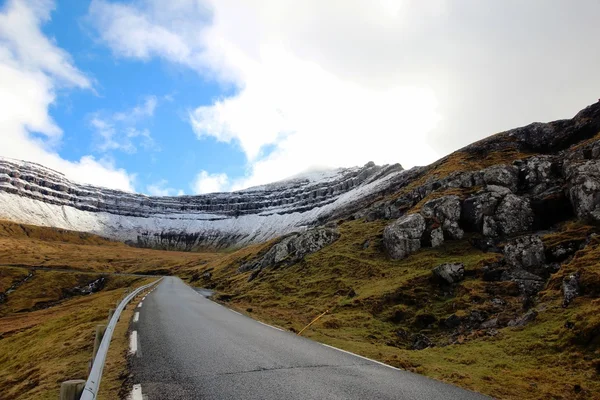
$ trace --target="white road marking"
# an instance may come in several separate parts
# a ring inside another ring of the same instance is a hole
[[[234,313],[238,314],[239,315],[243,315],[241,313],[231,309],[228,309]]]
[[[280,328],[264,323],[260,321],[256,321],[259,323],[263,325],[277,330],[280,331],[284,332],[284,330]]]
[[[141,308],[143,303],[144,302],[140,302],[138,305],[138,308]]]
[[[133,385],[133,387],[130,397],[129,395],[129,400],[143,400],[143,398],[141,384],[135,384],[137,385]]]
[[[129,354],[131,354],[133,355],[137,353],[138,347],[138,338],[137,331],[133,331],[131,334],[130,339],[130,347]]]
[[[142,299],[143,302],[146,298],[146,297],[145,295]]]
[[[139,312],[136,312],[134,315],[133,322],[136,323],[139,321]]]
[[[322,343],[321,343],[323,346],[351,355],[383,366],[396,370],[400,370],[400,369],[384,363],[379,361],[368,358],[348,351]]]

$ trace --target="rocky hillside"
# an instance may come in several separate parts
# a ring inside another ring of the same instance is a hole
[[[382,167],[369,163],[362,167],[329,171],[309,174],[284,181],[231,193],[217,193],[198,196],[166,197],[153,197],[77,184],[66,179],[62,174],[36,164],[0,158],[0,218],[18,222],[93,233],[146,247],[189,250],[204,247],[220,248],[264,241],[294,231],[301,231],[339,213],[345,213],[391,187],[401,174],[402,168],[399,164]]]
[[[499,398],[522,399],[554,398],[595,399],[600,391],[600,207],[600,102],[582,110],[573,119],[529,125],[492,136],[460,150],[429,166],[405,171],[376,199],[363,202],[360,208],[331,215],[329,222],[317,228],[285,236],[273,242],[248,248],[184,273],[195,284],[214,288],[229,305],[295,331],[326,310],[330,312],[309,333],[313,338]]]

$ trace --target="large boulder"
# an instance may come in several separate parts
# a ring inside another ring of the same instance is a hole
[[[421,245],[421,238],[425,230],[426,226],[424,217],[420,214],[411,214],[400,218],[385,228],[383,235],[383,244],[389,256],[394,259],[401,259],[414,252],[420,249]]]
[[[520,172],[523,177],[523,188],[535,195],[543,192],[552,186],[554,186],[559,178],[555,172],[559,168],[555,168],[556,163],[554,160],[553,156],[543,155],[531,157],[524,162],[520,171]]]
[[[456,283],[464,279],[464,265],[461,263],[446,263],[435,267],[432,271],[434,278],[440,282],[448,284]]]
[[[493,185],[502,186],[507,188],[514,192],[516,192],[519,183],[518,168],[514,166],[502,165],[495,165],[482,170],[484,182],[488,185]]]
[[[462,218],[465,225],[472,231],[481,232],[483,228],[484,218],[486,216],[493,216],[498,205],[504,196],[511,192],[509,189],[503,187],[492,185],[488,185],[485,189],[468,198],[463,202],[462,211]]]
[[[488,185],[485,189],[466,199],[463,204],[462,211],[462,218],[465,226],[474,231],[480,232],[489,237],[496,237],[506,235],[510,235],[531,229],[534,219],[532,208],[529,200],[511,193],[509,189],[504,187],[493,185]]]
[[[508,194],[503,198],[498,207],[495,214],[495,218],[498,224],[499,231],[498,235],[509,235],[530,230],[534,220],[533,212],[529,200],[525,198],[517,196],[513,194]]]
[[[567,184],[567,193],[577,217],[595,222],[600,222],[600,160],[591,160],[581,163],[567,163],[565,166],[565,173]]]
[[[546,261],[545,256],[545,251],[543,243],[539,237],[535,235],[525,236],[514,239],[505,245],[503,252],[506,260],[509,265],[514,268],[520,268],[539,275],[546,270],[545,265]]]
[[[458,223],[461,217],[461,205],[460,198],[454,195],[450,195],[431,200],[425,203],[421,210],[421,214],[425,217],[427,221],[433,221],[433,225],[437,227],[441,225],[442,230],[445,238],[449,239],[458,240],[462,239],[464,235],[464,231],[460,227]],[[433,245],[433,234],[432,236],[432,247]]]
[[[272,247],[259,259],[244,264],[238,268],[238,272],[244,272],[252,270],[259,270],[283,264],[292,264],[301,260],[307,255],[315,252],[332,243],[337,240],[340,236],[336,229],[327,227],[322,227],[300,233],[296,233],[286,237]]]

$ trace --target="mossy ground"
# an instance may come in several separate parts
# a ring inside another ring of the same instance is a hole
[[[500,254],[483,252],[470,245],[468,238],[433,249],[423,249],[403,260],[394,261],[387,258],[382,248],[382,232],[386,222],[349,221],[340,224],[341,239],[293,266],[264,271],[255,279],[248,283],[249,273],[236,274],[237,266],[265,249],[257,247],[228,255],[226,263],[222,260],[184,273],[188,278],[208,270],[212,272],[211,280],[203,278],[195,285],[212,285],[231,306],[258,319],[297,332],[326,309],[330,312],[303,334],[316,340],[419,373],[502,399],[593,399],[600,393],[599,359],[600,301],[594,288],[599,288],[600,240],[595,239],[550,279],[548,287],[541,293],[535,306],[540,315],[534,322],[522,328],[502,328],[492,337],[483,330],[465,331],[458,338],[442,323],[450,314],[465,317],[475,310],[506,321],[525,313],[515,288],[505,282],[486,282],[481,279],[481,266],[499,259]],[[443,287],[431,280],[431,268],[445,262],[465,263],[466,279],[454,288]],[[582,285],[589,288],[567,308],[563,308],[559,283],[565,275],[576,270],[582,270]],[[549,245],[587,236],[592,227],[567,223],[561,230],[544,238]],[[425,334],[435,342],[435,347],[418,351],[410,349],[410,341],[398,331]],[[490,301],[501,298],[506,304],[500,309]]]
[[[109,309],[114,308],[125,292],[125,288],[138,286],[150,281],[146,278],[124,277],[116,277],[103,291],[90,295],[76,297],[64,300],[50,308],[26,312],[7,312],[0,320],[0,388],[1,398],[8,400],[40,398],[41,399],[57,399],[61,382],[70,379],[86,379],[94,340],[95,325],[106,324]],[[102,387],[110,396],[104,398],[118,398],[118,390],[114,388],[120,385],[120,381],[111,371],[119,371],[120,359],[111,355]],[[71,273],[39,271],[40,280],[46,286],[60,287],[65,284],[71,285]],[[117,332],[111,346],[117,351],[128,344]],[[36,291],[24,285],[15,291],[15,295],[23,290],[30,294]],[[118,330],[127,329],[128,321],[122,318]],[[4,272],[8,267],[1,267]]]

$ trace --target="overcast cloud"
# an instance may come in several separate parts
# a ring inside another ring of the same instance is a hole
[[[406,167],[426,164],[479,138],[536,120],[551,120],[569,116],[596,99],[600,90],[595,70],[600,63],[600,52],[593,42],[600,33],[600,1],[445,1],[361,0],[292,2],[279,0],[247,2],[227,0],[208,2],[179,0],[163,8],[164,2],[145,0],[126,5],[98,0],[89,9],[102,38],[118,57],[150,58],[155,57],[187,66],[239,89],[236,94],[190,111],[190,122],[199,138],[210,137],[241,146],[248,159],[248,175],[236,182],[219,175],[220,189],[238,188],[280,179],[313,167],[355,166],[372,160],[378,163],[400,162]],[[202,177],[209,179],[221,171],[204,171],[193,185],[200,188]]]

